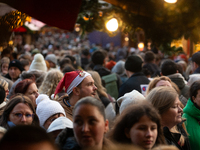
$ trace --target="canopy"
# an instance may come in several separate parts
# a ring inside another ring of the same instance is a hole
[[[74,28],[81,4],[81,0],[0,0],[0,2],[6,3],[7,4],[16,9],[29,15],[34,18],[43,22],[50,26],[54,26],[62,29],[72,31]]]

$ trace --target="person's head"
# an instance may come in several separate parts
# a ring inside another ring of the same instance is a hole
[[[69,64],[71,65],[72,64],[70,59],[68,58],[63,58],[59,63],[60,69],[62,71],[68,63]]]
[[[158,144],[163,144],[164,142],[160,120],[160,116],[156,110],[150,103],[146,102],[143,102],[138,104],[132,105],[123,111],[121,115],[118,117],[112,130],[109,135],[113,141],[118,143],[125,144],[133,144],[141,147],[145,149],[150,149],[154,146]]]
[[[3,112],[0,122],[0,125],[6,128],[10,128],[12,125],[10,127],[9,122],[11,122],[15,125],[39,125],[39,121],[37,116],[35,112],[35,108],[31,100],[26,96],[21,94],[18,94],[11,99],[9,101],[6,105]]]
[[[56,69],[50,69],[52,70],[48,71],[42,83],[42,84],[39,89],[39,93],[41,94],[45,94],[49,96],[49,99],[53,93],[54,94],[56,88],[58,84],[63,77],[63,73],[60,70]]]
[[[24,68],[25,71],[28,71],[30,66],[30,64],[28,60],[24,59],[19,61],[21,62],[23,68]]]
[[[72,96],[77,100],[78,100],[84,97],[89,96],[95,97],[97,88],[96,87],[94,84],[94,81],[90,74],[84,71],[73,71],[71,72],[65,73],[64,77],[62,79],[59,83],[57,87],[54,95],[62,91],[63,87],[65,87],[65,92],[69,95],[70,99]]]
[[[153,63],[155,60],[155,54],[151,51],[149,51],[145,53],[144,59],[145,63]]]
[[[62,71],[63,73],[64,74],[68,72],[75,71],[76,69],[70,64],[66,64]]]
[[[66,117],[59,117],[55,119],[50,125],[47,130],[48,133],[55,139],[56,139],[60,132],[66,128],[70,128],[73,129],[73,122],[69,119]]]
[[[106,90],[103,86],[102,83],[101,78],[98,72],[94,71],[86,71],[91,74],[92,78],[94,79],[94,83],[97,88],[97,90],[98,94],[103,96],[108,97],[107,92],[106,94]]]
[[[194,72],[200,65],[200,58],[199,60],[200,56],[200,52],[197,52],[193,54],[192,57],[192,71]]]
[[[161,115],[162,124],[163,126],[167,126],[170,129],[182,121],[182,113],[183,111],[181,107],[181,103],[179,99],[178,93],[176,92],[174,88],[169,87],[165,86],[161,86],[163,87],[157,87],[151,90],[149,94],[147,95],[146,100],[152,103],[154,107],[158,110],[160,115]]]
[[[3,50],[1,53],[1,57],[3,58],[4,57],[8,57],[12,62],[13,58],[12,54],[13,52],[13,48],[10,46],[8,46],[4,49]]]
[[[3,75],[6,75],[8,73],[8,69],[10,61],[11,60],[7,57],[3,57],[1,60],[1,71]]]
[[[119,60],[113,68],[112,67],[112,72],[118,74],[120,76],[125,76],[126,75],[125,68],[125,62],[121,60],[120,61]]]
[[[98,50],[94,52],[91,57],[92,62],[96,65],[103,65],[106,57],[104,52],[100,50]]]
[[[193,103],[198,107],[196,108],[200,108],[200,81],[197,81],[193,83],[190,88],[190,98]]]
[[[9,76],[11,77],[12,81],[16,81],[19,77],[19,76],[22,72],[24,70],[19,60],[14,59],[14,60],[10,62],[8,69]]]
[[[5,98],[8,96],[9,92],[9,87],[8,89],[9,85],[8,82],[6,80],[2,79],[0,79],[0,85],[4,88],[5,92]]]
[[[19,61],[26,60],[29,62],[29,66],[31,64],[32,60],[31,56],[28,54],[21,54],[18,59]]]
[[[42,54],[38,53],[39,54],[34,55],[34,58],[29,68],[29,71],[33,71],[37,70],[38,71],[42,71],[46,72],[47,71],[47,67],[46,63]]]
[[[54,144],[54,142],[52,138],[47,134],[45,130],[39,127],[33,126],[20,126],[22,125],[11,128],[7,131],[4,136],[0,142],[0,149],[6,149],[25,150],[34,150],[38,149],[49,150],[57,150],[57,148]]]
[[[119,110],[120,114],[129,106],[133,104],[136,104],[145,100],[145,98],[141,93],[136,90],[134,90],[128,93],[124,94],[124,96],[122,96],[117,99],[117,103],[119,107]]]
[[[171,83],[172,85],[172,82],[170,78],[165,76],[160,76],[162,77],[156,77],[152,80],[150,81],[146,94],[148,95],[151,90],[156,87],[163,86],[168,86],[172,87]]]
[[[56,54],[49,54],[45,57],[45,61],[46,60],[49,62],[50,66],[50,68],[56,68],[57,63],[57,59],[55,55]]]
[[[19,93],[23,94],[28,97],[30,98],[30,99],[33,103],[36,108],[36,103],[35,101],[39,94],[38,91],[36,84],[33,80],[29,79],[25,79],[21,81],[15,86],[14,92],[15,94]]]
[[[40,122],[40,126],[46,128],[44,129],[48,129],[49,125],[57,118],[59,117],[66,116],[65,112],[63,108],[60,104],[59,102],[52,100],[50,100],[48,96],[44,94],[40,94],[36,100],[37,107],[36,109],[36,113],[38,116]]]
[[[163,61],[161,65],[161,75],[167,76],[173,74],[177,73],[178,70],[177,67],[176,63],[172,60],[168,59],[167,59]]]
[[[102,149],[103,145],[104,134],[108,131],[109,125],[108,121],[105,117],[105,108],[101,101],[98,100],[92,97],[84,97],[76,103],[76,104],[73,111],[73,122],[74,134],[77,141],[80,147],[84,149],[85,148]]]
[[[138,72],[142,71],[142,64],[143,62],[140,56],[136,55],[132,55],[128,57],[125,63],[125,69],[128,71],[133,72],[136,73],[134,72]]]

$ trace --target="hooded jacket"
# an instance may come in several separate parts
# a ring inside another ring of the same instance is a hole
[[[199,150],[200,148],[200,141],[199,143],[200,135],[200,111],[194,104],[191,100],[190,98],[187,103],[187,104],[183,110],[184,114],[183,113],[183,118],[186,118],[185,126],[186,126],[187,131],[189,135],[189,137],[188,135],[190,143],[191,147],[191,150]]]

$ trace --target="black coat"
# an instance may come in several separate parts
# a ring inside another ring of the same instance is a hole
[[[169,127],[164,127],[163,130],[164,136],[166,141],[169,145],[173,145],[180,149],[181,150],[191,150],[189,140],[186,133],[182,127],[180,123],[178,126],[177,124],[178,130],[179,128],[180,133],[175,133],[169,132],[171,131],[167,128]],[[183,146],[181,147],[178,143],[178,142],[180,138],[181,134],[185,137],[185,142]]]
[[[64,129],[63,129],[59,135],[57,137],[55,141],[55,142],[58,146],[60,150],[81,150],[80,146],[78,144],[75,139],[73,131],[74,130],[70,128],[66,128]]]
[[[149,84],[150,81],[149,80],[142,72],[136,72],[138,73],[134,73],[126,82],[122,84],[119,90],[119,96],[117,97],[120,97],[127,93],[131,92],[132,90],[136,90],[141,93],[141,89],[140,85],[143,84]]]

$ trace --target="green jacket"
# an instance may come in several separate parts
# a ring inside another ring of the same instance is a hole
[[[188,100],[187,104],[183,110],[184,114],[183,112],[183,118],[185,118],[186,119],[185,124],[187,131],[189,135],[189,137],[188,135],[190,143],[191,149],[192,150],[200,150],[200,123],[199,125],[200,121],[200,111],[199,109],[195,107],[194,103],[189,99]]]

